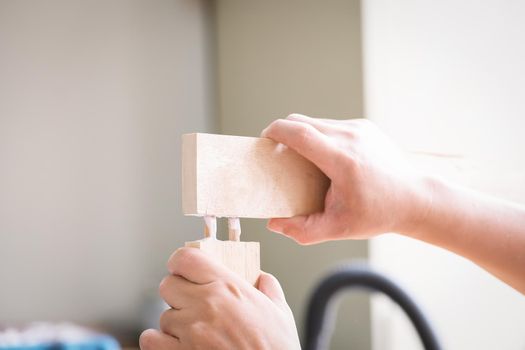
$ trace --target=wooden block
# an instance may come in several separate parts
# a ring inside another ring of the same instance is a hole
[[[323,210],[325,195],[329,185],[329,180],[317,167],[294,151],[269,139],[248,137],[207,134],[183,134],[182,153],[182,166],[183,210],[185,215],[212,215],[220,217],[245,217],[256,218],[289,217]]]
[[[224,241],[208,238],[190,242],[186,242],[185,246],[190,247],[198,248],[208,253],[245,279],[251,284],[255,286],[260,273],[260,247],[258,242],[246,242]]]

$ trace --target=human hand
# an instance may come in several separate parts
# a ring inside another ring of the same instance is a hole
[[[171,308],[163,313],[160,320],[161,331],[151,329],[143,332],[140,338],[140,346],[142,350],[178,349],[301,349],[292,312],[286,302],[284,294],[276,278],[269,274],[262,272],[255,288],[244,280],[203,252],[195,248],[180,248],[170,258],[168,264],[169,275],[162,280],[159,290],[161,296]]]
[[[393,231],[401,233],[415,229],[429,210],[431,193],[428,189],[424,176],[420,174],[407,162],[402,153],[372,122],[364,119],[345,120],[316,119],[293,113],[285,119],[280,119],[273,122],[262,132],[261,136],[270,138],[293,149],[319,167],[332,181],[327,193],[323,212],[289,218],[274,218],[269,221],[268,229],[288,236],[302,244],[311,244],[329,240],[368,238],[378,234]]]

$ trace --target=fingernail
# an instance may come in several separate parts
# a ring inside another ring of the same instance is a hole
[[[268,127],[266,128],[261,132],[260,137],[266,137],[266,132],[267,134]]]

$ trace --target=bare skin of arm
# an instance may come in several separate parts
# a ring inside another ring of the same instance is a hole
[[[420,172],[408,163],[399,149],[371,122],[364,120],[341,121],[311,118],[299,115],[292,115],[287,118],[275,121],[263,132],[263,136],[271,138],[292,148],[318,166],[332,181],[326,197],[324,211],[306,216],[272,219],[267,223],[270,230],[284,234],[303,244],[313,244],[324,241],[348,239],[364,239],[388,232],[395,232],[442,247],[470,259],[518,290],[525,294],[525,208],[443,182],[437,178]],[[263,272],[255,288],[204,253],[194,248],[182,248],[174,253],[168,263],[169,275],[161,282],[160,295],[172,308],[164,312],[160,320],[160,330],[146,330],[140,339],[141,350],[160,349],[299,349],[300,345],[293,317],[278,281],[270,275]]]
[[[302,244],[312,244],[324,241],[346,239],[364,239],[388,232],[395,232],[439,246],[469,259],[525,295],[525,207],[494,198],[451,184],[431,175],[420,172],[407,161],[402,152],[372,122],[362,119],[343,121],[311,118],[295,114],[275,121],[261,134],[295,150],[318,166],[332,181],[326,197],[324,211],[306,216],[271,219],[267,225],[270,230],[286,235]]]

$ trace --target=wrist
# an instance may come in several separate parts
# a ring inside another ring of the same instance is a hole
[[[404,222],[398,233],[414,238],[419,238],[426,233],[431,225],[432,219],[436,211],[436,207],[439,206],[439,193],[443,192],[446,185],[441,178],[428,174],[421,174],[413,183],[413,187],[409,196],[408,207]]]

